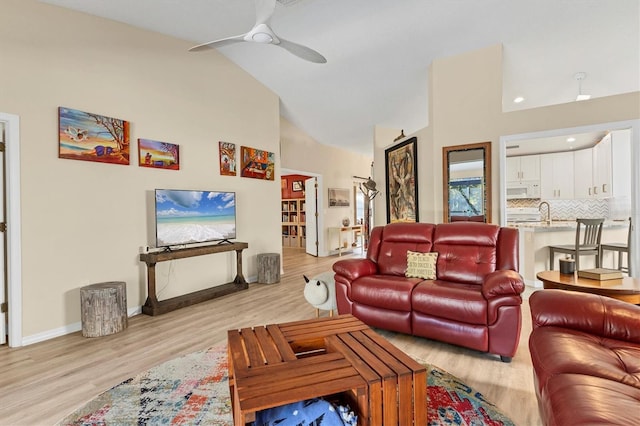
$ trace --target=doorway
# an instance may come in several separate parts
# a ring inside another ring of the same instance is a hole
[[[3,249],[2,260],[2,273],[0,273],[3,300],[6,304],[6,309],[2,309],[2,340],[4,344],[7,336],[9,346],[14,347],[22,346],[22,293],[21,270],[21,250],[20,177],[20,143],[19,131],[20,125],[18,116],[0,112],[0,125],[2,129],[2,140],[4,147],[2,163],[4,169],[2,174],[3,210],[2,222],[6,223],[6,232],[2,232],[3,241],[1,245]]]
[[[3,201],[0,211],[0,223],[2,223],[2,227],[0,230],[0,281],[1,285],[0,292],[0,345],[6,344],[7,340],[7,331],[8,327],[7,312],[8,287],[6,277],[6,240],[5,236],[6,224],[5,218],[6,214],[6,203],[4,182],[6,181],[4,173],[5,171],[5,152],[4,147],[6,146],[5,139],[5,126],[4,122],[0,122],[0,147],[3,147],[0,151],[0,197]]]
[[[302,254],[312,257],[323,257],[328,255],[326,244],[326,238],[323,231],[324,227],[324,217],[322,212],[324,200],[323,195],[323,182],[322,175],[312,172],[290,169],[282,169],[281,174],[281,180],[288,176],[302,176],[307,177],[307,181],[297,177],[296,181],[303,180],[305,207],[305,236],[306,240],[304,246],[299,244],[300,249],[297,250]],[[283,268],[286,268],[285,260],[288,256],[283,256]],[[309,177],[315,180],[314,184],[310,186]],[[283,250],[292,250],[283,243]],[[294,184],[287,182],[288,186]]]
[[[608,132],[618,130],[631,129],[630,155],[631,163],[631,188],[635,188],[640,179],[640,120],[623,121],[604,123],[570,128],[556,129],[531,133],[502,136],[500,140],[499,168],[500,184],[499,203],[500,209],[500,226],[506,226],[507,219],[506,215],[507,199],[506,195],[507,179],[507,146],[518,145],[522,142],[534,139],[538,140],[548,138],[560,137],[566,138],[573,135],[600,132]],[[640,215],[640,198],[637,191],[630,191],[630,209],[633,223],[639,223]],[[631,232],[631,248],[640,247],[640,232],[635,225]],[[630,256],[631,269],[636,272],[640,266],[640,256]],[[524,264],[522,247],[520,253],[520,265]]]

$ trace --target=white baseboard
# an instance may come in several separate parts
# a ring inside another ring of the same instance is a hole
[[[44,341],[58,337],[76,332],[81,330],[82,328],[81,322],[77,322],[69,325],[35,334],[30,336],[23,337],[22,342],[23,346],[25,346]]]
[[[82,322],[77,322],[62,327],[46,331],[29,336],[23,337],[22,342],[22,346],[26,346],[69,334],[83,330],[82,329]],[[142,306],[137,306],[128,309],[128,318],[142,313]]]

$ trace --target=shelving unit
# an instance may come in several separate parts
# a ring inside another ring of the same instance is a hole
[[[306,224],[305,199],[284,199],[281,201],[282,225],[282,247],[306,248]]]

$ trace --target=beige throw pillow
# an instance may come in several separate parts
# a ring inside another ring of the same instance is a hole
[[[431,280],[436,279],[436,266],[438,253],[434,252],[424,253],[419,252],[407,251],[407,269],[405,275],[407,277],[413,277],[427,279]]]

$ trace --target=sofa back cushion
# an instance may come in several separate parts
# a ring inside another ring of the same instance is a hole
[[[423,223],[394,223],[374,228],[371,233],[367,255],[367,258],[378,264],[378,274],[404,276],[407,268],[407,251],[424,252],[431,252],[433,245],[433,232],[436,225]]]
[[[439,224],[435,228],[432,251],[438,252],[437,271],[437,278],[441,280],[480,285],[486,275],[496,270],[498,238],[501,230],[498,225],[469,222],[455,222],[457,223]]]

